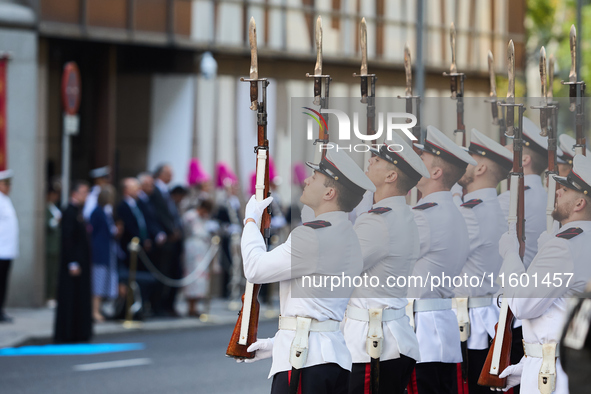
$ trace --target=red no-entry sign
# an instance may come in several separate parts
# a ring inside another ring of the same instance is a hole
[[[74,62],[69,62],[65,64],[62,76],[62,101],[66,114],[71,115],[76,115],[79,109],[81,92],[81,82],[80,73],[77,64]]]

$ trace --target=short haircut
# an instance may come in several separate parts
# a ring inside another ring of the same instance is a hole
[[[213,203],[211,200],[207,199],[203,200],[198,204],[198,209],[202,209],[209,213],[211,213],[213,210]]]
[[[154,179],[155,178],[159,178],[165,168],[169,166],[169,164],[165,163],[163,164],[159,164],[156,168],[153,174]]]
[[[187,189],[180,185],[176,185],[169,193],[172,195],[186,195],[187,193]]]
[[[143,172],[139,174],[138,174],[137,178],[141,184],[148,178],[149,178],[153,179],[153,175],[151,173],[147,172]]]
[[[78,190],[83,186],[90,187],[90,183],[85,180],[74,180],[71,185],[70,188],[70,194],[80,191]]]
[[[361,201],[363,197],[363,193],[359,194],[351,191],[342,184],[327,176],[323,186],[327,187],[331,187],[335,189],[337,194],[337,204],[340,209],[345,212],[351,212]]]
[[[536,174],[541,174],[547,169],[548,165],[548,157],[528,147],[523,147],[523,152],[531,157],[532,171]]]
[[[442,183],[445,188],[450,189],[461,179],[465,172],[467,168],[467,163],[461,167],[457,165],[451,163],[445,160],[438,156],[434,155],[433,166],[441,168],[443,173],[442,178]]]
[[[419,179],[414,180],[410,177],[398,167],[391,162],[387,162],[389,169],[394,170],[397,174],[396,187],[398,191],[406,194],[414,187],[417,185]]]
[[[102,186],[99,194],[97,198],[97,204],[102,207],[106,205],[113,204],[115,200],[115,188],[111,185],[107,184],[107,185]]]
[[[495,180],[497,184],[501,182],[502,180],[506,179],[510,171],[510,169],[508,169],[497,163],[487,158],[486,163],[487,168],[490,172],[490,176]]]

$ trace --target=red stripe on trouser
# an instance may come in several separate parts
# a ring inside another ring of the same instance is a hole
[[[407,387],[408,394],[418,394],[418,390],[416,376],[416,370],[413,370],[412,375],[411,373],[411,378]]]
[[[301,370],[299,375],[298,390],[298,394],[302,394],[302,389],[301,382],[302,376],[302,372]],[[292,384],[291,383],[291,370],[289,370],[288,373],[288,385]]]
[[[366,394],[378,394],[376,393],[371,393],[370,391],[371,377],[371,364],[367,363],[365,368],[364,385],[364,389],[363,393]]]
[[[457,378],[458,394],[469,394],[468,383],[464,383],[463,381],[462,374],[462,363],[457,363]]]

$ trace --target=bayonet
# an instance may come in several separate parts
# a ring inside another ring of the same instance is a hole
[[[508,44],[507,57],[508,81],[507,104],[515,104],[515,61],[514,44],[512,39]],[[506,135],[510,137],[514,135],[514,106],[507,106],[506,126]]]
[[[453,22],[451,23],[450,32],[451,56],[451,59],[450,74],[457,73],[456,60],[456,32],[454,23]]]
[[[412,70],[410,49],[406,43],[404,53],[404,63],[405,71],[406,87],[405,91],[406,101],[406,113],[412,113],[412,106],[413,108],[412,101]]]
[[[549,70],[548,72],[549,82],[547,93],[547,96],[552,102],[553,96],[554,72],[555,60],[554,56],[552,53],[549,58],[548,66]]]
[[[570,106],[569,108],[571,112],[574,112],[576,108],[577,88],[576,81],[577,83],[576,60],[576,50],[577,52],[576,43],[576,29],[573,23],[570,30],[570,41],[571,63],[571,68],[569,74],[570,89],[569,93],[570,99]]]
[[[360,24],[359,32],[359,36],[361,55],[361,66],[360,70],[361,84],[361,103],[367,103],[368,89],[368,82],[367,47],[367,30],[366,21],[363,17]]]
[[[457,126],[454,131],[455,141],[459,146],[466,146],[466,137],[464,121],[464,105],[463,101],[464,87],[464,82],[465,74],[457,72],[456,59],[456,33],[454,24],[452,21],[450,28],[451,60],[450,73],[443,73],[443,75],[450,78],[450,90],[452,99],[457,99],[456,107],[457,117]]]
[[[317,58],[314,71],[314,105],[320,105],[321,103],[322,81],[321,77],[322,73],[322,23],[321,16],[318,16],[316,26],[315,36],[316,42],[317,54]]]
[[[541,129],[540,136],[548,136],[548,107],[547,92],[546,57],[546,53],[545,48],[543,45],[540,50],[539,70],[540,74],[541,82],[542,108],[540,108],[540,125]]]
[[[249,38],[251,55],[250,78],[250,94],[251,104],[250,109],[257,112],[258,106],[258,80],[258,58],[257,42],[256,31],[256,24],[254,18],[255,17],[251,17],[249,24]]]
[[[488,53],[488,66],[490,82],[490,91],[489,98],[490,96],[491,109],[493,121],[493,125],[499,125],[498,111],[497,98],[496,81],[496,77],[494,69],[494,60],[493,55],[490,50]]]

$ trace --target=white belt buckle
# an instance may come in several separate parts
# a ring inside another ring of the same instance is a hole
[[[291,344],[289,361],[293,368],[300,369],[305,365],[308,353],[308,340],[312,319],[310,318],[297,316],[296,319],[296,325],[295,336]]]
[[[538,378],[538,388],[541,394],[550,394],[555,391],[556,375],[556,343],[547,343],[542,345],[542,366],[541,366]]]
[[[405,308],[406,312],[406,314],[409,318],[409,323],[413,330],[414,331],[416,331],[414,315],[414,304],[415,300],[410,300],[406,306]]]
[[[367,337],[366,342],[366,348],[367,352],[371,358],[375,359],[379,359],[382,353],[383,337],[382,319],[383,309],[379,308],[371,308],[368,310],[369,314],[369,324]]]
[[[456,298],[457,318],[460,334],[461,342],[466,342],[470,336],[470,324],[468,308],[468,298]]]

